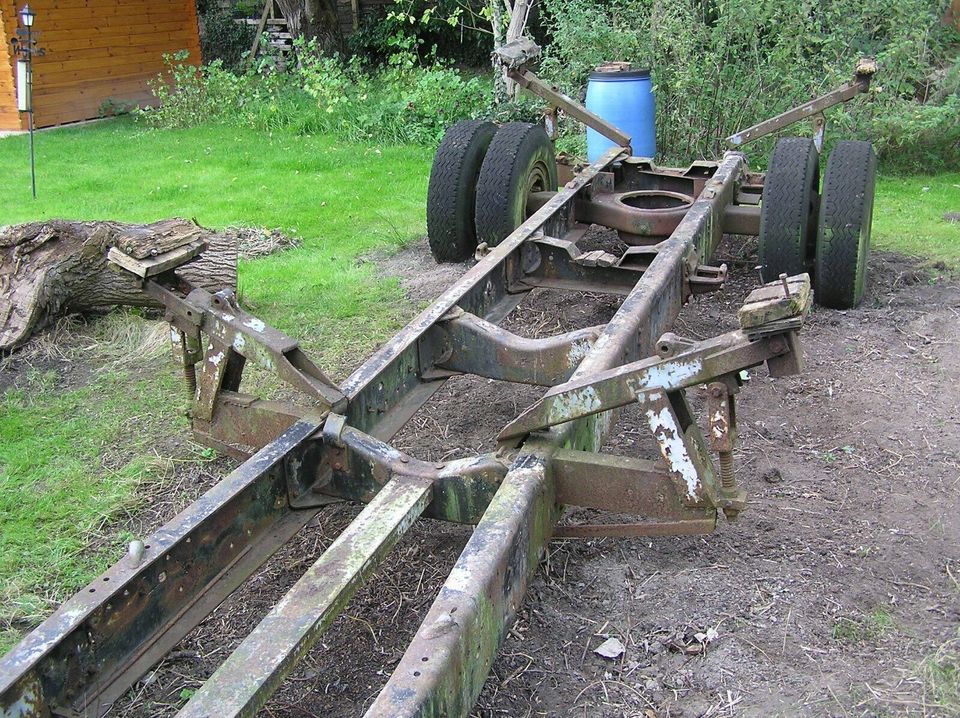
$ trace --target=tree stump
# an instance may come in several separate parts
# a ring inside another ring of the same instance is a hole
[[[237,236],[209,231],[188,220],[170,219],[147,225],[133,225],[116,222],[77,222],[58,220],[0,227],[0,351],[9,351],[22,344],[34,333],[56,318],[67,314],[100,311],[118,305],[151,307],[160,305],[142,291],[140,279],[108,262],[107,253],[112,246],[140,260],[201,239],[208,245],[202,254],[176,269],[177,274],[193,285],[213,292],[236,285]]]

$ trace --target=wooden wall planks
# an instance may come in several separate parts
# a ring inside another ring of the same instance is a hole
[[[107,101],[143,104],[151,99],[147,83],[164,69],[162,55],[187,49],[192,63],[201,62],[195,0],[30,0],[37,15],[34,28],[38,33],[39,46],[45,48],[46,55],[36,59],[34,66],[34,102],[37,126],[42,127],[96,118]],[[25,124],[16,111],[15,74],[8,46],[17,26],[17,0],[0,0],[0,24],[3,30],[4,49],[0,51],[0,130],[21,129]]]

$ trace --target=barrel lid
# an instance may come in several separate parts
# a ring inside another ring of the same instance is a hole
[[[608,81],[617,81],[635,79],[650,79],[651,68],[633,69],[629,63],[621,63],[608,63],[597,67],[589,76],[589,80]]]

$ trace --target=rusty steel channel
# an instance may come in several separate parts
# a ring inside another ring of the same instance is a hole
[[[636,522],[564,527],[566,535],[659,535],[710,532],[720,511],[734,519],[746,501],[730,473],[739,371],[766,362],[774,375],[800,370],[797,334],[810,299],[806,275],[756,291],[741,312],[741,330],[697,343],[668,333],[689,296],[721,286],[725,268],[707,268],[728,223],[727,212],[755,182],[740,153],[730,152],[718,163],[696,163],[686,170],[660,170],[619,146],[582,171],[557,192],[537,194],[534,214],[337,387],[289,338],[241,309],[231,291],[212,294],[185,285],[167,265],[155,269],[122,260],[166,306],[174,355],[184,368],[195,432],[205,442],[248,460],[67,603],[0,661],[0,716],[99,715],[327,504],[344,498],[369,504],[182,709],[180,716],[250,716],[263,705],[405,531],[420,515],[476,526],[411,644],[366,716],[375,717],[468,715],[566,503],[638,516]],[[548,387],[543,398],[501,431],[497,452],[433,464],[397,450],[387,442],[452,377],[463,373]],[[611,292],[625,297],[609,323],[538,340],[519,337],[496,325],[535,287]],[[657,461],[599,453],[621,407],[639,403],[663,456]],[[312,400],[308,405],[263,400],[240,393],[240,377],[247,361],[262,364]],[[637,242],[620,257],[576,248],[587,222],[604,220]],[[710,386],[710,436],[703,436],[684,393],[698,383]]]

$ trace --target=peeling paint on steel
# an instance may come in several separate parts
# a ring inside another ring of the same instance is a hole
[[[575,369],[590,351],[592,347],[592,343],[587,339],[578,341],[572,344],[568,353],[568,368]]]
[[[681,361],[662,362],[649,368],[636,376],[628,378],[626,382],[628,387],[638,399],[650,388],[668,388],[680,386],[687,380],[701,372],[703,367],[700,357]]]
[[[725,415],[722,409],[718,409],[714,414],[712,418],[712,427],[713,435],[718,439],[722,438],[726,432],[726,420]]]
[[[677,425],[669,408],[663,405],[659,410],[652,408],[646,409],[645,414],[649,427],[657,438],[661,453],[672,469],[682,477],[687,487],[687,496],[691,499],[696,499],[700,488],[700,481],[698,473],[687,452],[683,439],[682,433]],[[650,400],[658,400],[662,394],[650,394]]]
[[[570,415],[573,411],[591,413],[598,410],[602,405],[602,400],[593,386],[588,386],[558,396],[556,400],[549,405],[549,420],[554,423]]]

